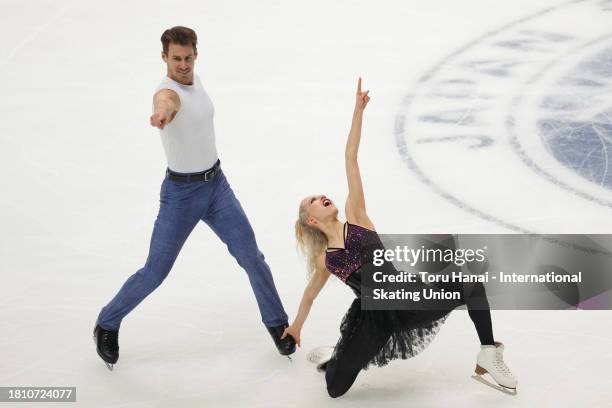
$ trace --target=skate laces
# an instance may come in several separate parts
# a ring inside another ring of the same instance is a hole
[[[494,361],[494,366],[500,371],[504,374],[510,377],[514,378],[512,374],[509,369],[505,363],[503,359],[502,353],[500,351],[496,350],[496,357]]]
[[[102,340],[104,345],[107,346],[117,346],[118,344],[118,333],[116,332],[104,330],[102,334]]]

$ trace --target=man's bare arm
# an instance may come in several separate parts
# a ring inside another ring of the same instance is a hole
[[[155,127],[162,129],[173,120],[176,114],[180,109],[181,106],[180,99],[175,91],[168,89],[161,89],[155,94],[153,99],[154,109],[153,115],[150,118],[150,124]]]

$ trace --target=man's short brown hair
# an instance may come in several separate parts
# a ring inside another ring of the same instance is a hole
[[[165,30],[161,37],[161,40],[164,54],[168,55],[169,44],[174,43],[182,45],[192,45],[195,53],[197,53],[197,47],[196,49],[197,40],[197,36],[194,30],[187,27],[181,26],[176,26],[169,29]]]

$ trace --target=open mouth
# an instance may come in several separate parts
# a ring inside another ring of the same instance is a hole
[[[327,207],[328,206],[332,205],[332,203],[330,199],[326,198],[322,201],[323,206]]]

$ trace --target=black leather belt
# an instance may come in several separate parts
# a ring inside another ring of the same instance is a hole
[[[219,172],[220,168],[220,160],[218,159],[216,163],[211,168],[200,173],[195,173],[183,174],[174,172],[167,168],[166,171],[166,176],[171,180],[179,182],[190,182],[201,181],[206,182],[212,180],[217,173]]]

